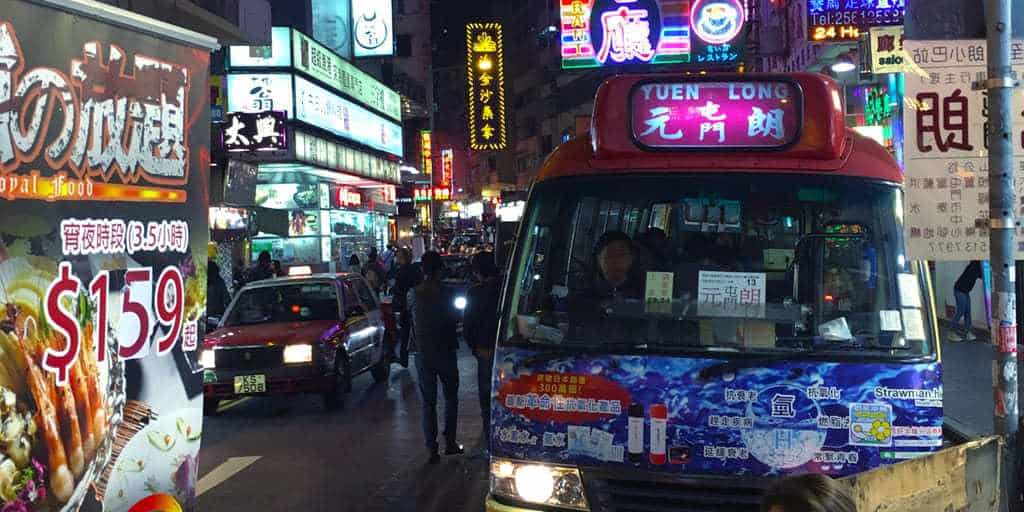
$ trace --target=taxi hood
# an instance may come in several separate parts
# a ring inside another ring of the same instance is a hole
[[[205,348],[258,345],[288,345],[304,343],[312,344],[335,335],[341,328],[340,322],[331,320],[322,320],[318,321],[290,322],[223,327],[207,335],[204,342]]]

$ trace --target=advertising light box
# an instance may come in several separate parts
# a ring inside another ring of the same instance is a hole
[[[350,59],[352,55],[351,4],[349,0],[311,0],[312,18],[312,30],[314,39],[320,42],[345,59]]]
[[[390,56],[394,54],[394,40],[392,10],[392,0],[352,0],[351,6],[353,21],[353,48],[355,57],[375,57]]]
[[[291,79],[291,74],[235,74],[227,75],[227,107],[229,112],[244,112],[255,113],[267,111],[286,111],[290,117],[294,117],[294,109]]]
[[[397,156],[402,156],[402,135],[401,126],[302,78],[295,76],[295,104],[296,110],[295,119],[331,132],[339,136]]]
[[[727,82],[705,81],[701,82],[658,82],[642,83],[635,87],[630,95],[632,135],[639,146],[648,149],[744,149],[759,150],[781,148],[794,142],[799,135],[802,112],[802,96],[797,86],[787,81],[733,81]]]
[[[287,27],[273,27],[271,34],[271,46],[229,46],[229,64],[233,67],[287,67],[291,65],[291,57],[288,44],[291,30]]]
[[[807,0],[808,38],[812,41],[857,41],[861,35],[873,27],[903,25],[905,13],[905,0]]]
[[[704,66],[726,66],[739,63],[742,58],[746,34],[746,8],[740,0],[635,0],[625,3],[614,0],[560,0],[562,67],[566,69],[638,64],[692,64]]]

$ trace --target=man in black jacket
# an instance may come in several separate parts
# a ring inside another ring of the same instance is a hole
[[[478,283],[471,287],[467,294],[467,301],[463,324],[463,333],[467,343],[476,357],[478,368],[478,390],[483,426],[483,439],[489,439],[490,423],[490,408],[492,369],[495,344],[498,328],[499,307],[501,286],[492,252],[476,253],[472,260],[472,268]]]
[[[407,300],[412,338],[416,353],[415,361],[423,408],[422,425],[430,463],[439,462],[437,435],[437,385],[440,380],[445,400],[445,427],[443,432],[446,444],[445,455],[461,454],[464,450],[456,441],[458,414],[458,393],[459,373],[457,363],[457,336],[456,321],[451,306],[451,294],[446,291],[441,281],[443,265],[440,255],[434,251],[428,251],[421,257],[421,267],[425,276],[425,281],[408,292]]]
[[[409,248],[404,247],[398,250],[396,257],[395,283],[393,293],[393,310],[398,316],[398,338],[396,342],[398,346],[398,362],[404,367],[408,367],[410,325],[406,303],[407,293],[422,282],[422,273],[418,265],[412,263],[412,253]]]

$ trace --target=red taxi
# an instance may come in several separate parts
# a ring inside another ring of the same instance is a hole
[[[376,381],[386,381],[390,372],[390,359],[385,348],[385,323],[380,305],[362,277],[356,274],[328,274],[265,280],[246,285],[236,296],[229,306],[217,329],[206,336],[200,358],[204,371],[204,411],[214,413],[221,400],[253,395],[278,395],[300,393],[320,393],[327,409],[338,407],[342,397],[350,388],[353,377],[369,371]]]

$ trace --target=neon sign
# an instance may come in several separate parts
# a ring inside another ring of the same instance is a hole
[[[444,189],[450,192],[454,188],[453,171],[454,151],[450,148],[441,150],[442,173],[440,183],[440,188]]]
[[[713,149],[728,148],[767,149],[783,147],[793,142],[800,132],[802,100],[799,89],[791,83],[782,81],[745,81],[709,82],[675,82],[642,83],[633,90],[630,100],[633,138],[640,147],[648,149]]]
[[[905,0],[807,0],[808,38],[813,41],[857,41],[862,33],[867,32],[871,27],[904,25]]]
[[[738,36],[744,25],[745,18],[744,11],[744,6],[740,4],[739,0],[697,0],[692,4],[691,17],[694,34],[701,40],[710,44],[725,44],[730,42]]]
[[[744,44],[746,15],[742,0],[560,0],[562,68],[569,69],[638,64],[677,64],[730,65],[740,62]]]
[[[421,171],[428,176],[432,174],[432,135],[430,130],[421,130],[420,134],[421,142]]]
[[[502,26],[498,23],[471,23],[466,26],[468,106],[470,148],[474,150],[504,150],[507,145],[504,74],[503,37]]]

